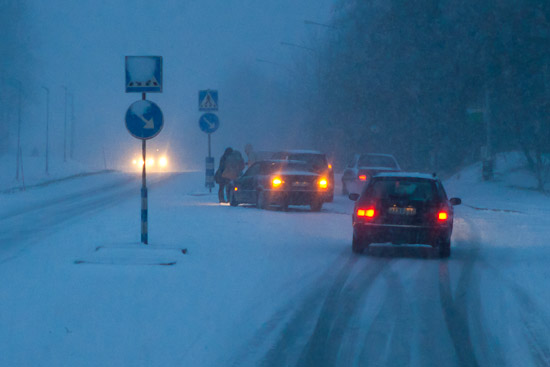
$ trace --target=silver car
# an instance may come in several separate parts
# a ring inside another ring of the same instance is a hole
[[[366,154],[355,154],[353,158],[348,164],[345,169],[342,176],[342,194],[347,195],[351,193],[361,193],[362,189],[369,181],[371,177],[381,172],[394,172],[401,171],[400,167],[393,155],[389,154],[368,153]]]

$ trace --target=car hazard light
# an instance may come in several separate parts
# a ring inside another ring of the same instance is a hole
[[[284,181],[280,178],[278,177],[274,177],[276,178],[273,178],[272,183],[273,188],[277,188],[281,186],[283,182]]]

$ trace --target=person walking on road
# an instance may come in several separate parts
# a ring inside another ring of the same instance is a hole
[[[224,153],[220,159],[219,166],[218,170],[216,172],[214,177],[216,182],[219,186],[218,194],[219,202],[223,203],[227,202],[224,195],[224,188],[227,192],[227,199],[229,199],[229,189],[228,184],[230,180],[223,177],[224,172],[226,168],[226,161],[233,151],[232,147],[227,147],[224,152]]]
[[[233,150],[227,157],[225,161],[225,167],[223,172],[222,177],[232,182],[241,176],[243,170],[245,166],[244,160],[241,154],[238,150]],[[229,200],[229,194],[227,199]]]

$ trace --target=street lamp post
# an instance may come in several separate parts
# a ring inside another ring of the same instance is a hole
[[[18,86],[18,133],[17,138],[16,171],[16,180],[19,180],[19,174],[21,162],[21,148],[20,144],[21,140],[21,109],[22,87],[22,83],[17,79],[13,79],[17,82]]]
[[[71,96],[71,120],[70,141],[70,159],[73,160],[74,156],[74,144],[75,126],[74,103],[74,93],[72,93]]]
[[[67,148],[66,150],[67,142],[67,87],[65,86],[61,86],[64,88],[65,94],[64,113],[64,132],[63,151],[63,159],[65,163],[66,161],[66,156]]]
[[[50,90],[46,87],[42,86],[42,87],[46,92],[46,139],[45,160],[45,172],[47,176],[49,173],[49,96]]]

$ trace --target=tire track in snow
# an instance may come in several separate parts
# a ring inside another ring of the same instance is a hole
[[[267,339],[274,334],[285,320],[297,317],[292,313],[295,311],[297,302],[292,299],[290,302],[272,315],[268,321],[263,323],[263,325],[246,344],[246,348],[233,359],[231,366],[237,367],[250,364],[249,357],[252,352],[261,348],[266,343]],[[346,248],[328,268],[327,270],[317,277],[318,281],[311,283],[316,284],[323,284],[325,279],[333,279],[336,274],[340,264],[347,260],[346,265],[349,264],[349,250]],[[323,297],[326,292],[325,288],[320,287],[309,292],[304,298],[303,303],[311,304],[317,299]],[[305,276],[295,281],[299,282],[308,276]]]
[[[535,362],[539,366],[550,366],[550,321],[542,316],[542,314],[526,291],[518,284],[503,274],[502,271],[482,259],[481,262],[486,268],[490,268],[496,276],[500,278],[505,286],[513,292],[517,301],[520,305],[522,310],[520,314],[521,320],[524,326],[523,333],[531,349]]]
[[[453,343],[454,348],[461,366],[479,366],[474,352],[470,334],[468,311],[466,303],[467,286],[471,283],[471,277],[472,275],[471,266],[465,265],[462,270],[456,292],[458,296],[456,300],[453,297],[448,266],[448,260],[442,260],[439,265],[439,279],[440,301],[444,316],[444,320]]]
[[[335,282],[324,301],[323,306],[317,320],[315,328],[304,349],[296,366],[333,366],[338,365],[339,353],[343,345],[344,336],[350,331],[348,327],[351,320],[361,309],[364,299],[367,295],[371,286],[378,278],[384,268],[389,264],[389,260],[382,261],[377,260],[372,264],[366,264],[363,270],[347,285],[343,282]]]
[[[338,270],[332,269],[328,272],[323,274],[316,283],[319,287],[310,292],[303,299],[293,303],[299,303],[299,308],[292,307],[290,311],[291,316],[280,331],[277,341],[265,354],[258,365],[265,366],[333,366],[332,361],[336,359],[344,329],[335,329],[332,335],[334,323],[340,312],[348,312],[345,322],[349,320],[369,287],[387,262],[371,264],[364,264],[365,268],[361,271],[352,283],[356,287],[361,288],[345,293],[345,287],[353,269],[362,258],[348,255],[348,259]],[[326,279],[330,279],[333,281],[327,284]],[[349,253],[348,248],[345,253]]]
[[[462,262],[463,263],[454,297],[451,288],[451,281],[449,265],[452,260],[442,260],[439,264],[439,279],[440,301],[448,331],[451,337],[460,365],[479,366],[480,362],[475,352],[472,335],[476,335],[478,352],[485,362],[495,365],[504,365],[503,353],[498,344],[492,341],[482,320],[483,306],[479,284],[482,273],[475,271],[476,266],[480,261],[480,231],[472,220],[465,220],[472,232],[468,243],[457,242],[454,246],[468,251]]]
[[[381,274],[387,286],[385,299],[380,309],[371,324],[364,340],[361,344],[361,351],[357,359],[357,363],[351,360],[345,361],[342,365],[347,366],[351,365],[368,366],[405,366],[410,365],[410,351],[412,338],[409,323],[411,312],[405,299],[405,289],[397,274],[391,268],[386,270]],[[357,356],[350,355],[349,359],[354,358]]]

